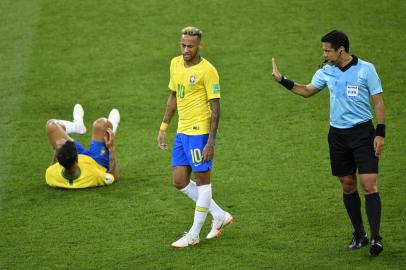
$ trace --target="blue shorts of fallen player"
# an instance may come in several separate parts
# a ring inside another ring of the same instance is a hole
[[[190,166],[193,172],[204,172],[212,169],[213,161],[203,161],[203,150],[207,142],[209,136],[208,134],[198,135],[188,135],[177,133],[174,140],[174,145],[172,153],[172,167],[181,166]]]
[[[98,141],[92,140],[88,150],[80,144],[80,143],[75,140],[72,142],[75,144],[78,154],[81,154],[89,156],[92,158],[99,164],[107,169],[109,169],[109,151],[106,147],[105,142]]]

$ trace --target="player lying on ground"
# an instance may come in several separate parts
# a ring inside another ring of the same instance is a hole
[[[85,149],[81,144],[71,138],[68,134],[74,133],[81,134],[86,133],[86,128],[83,121],[84,112],[81,104],[75,104],[73,112],[73,122],[64,120],[51,119],[46,122],[46,131],[48,139],[54,150],[54,156],[51,164],[46,171],[46,182],[49,186],[62,188],[75,189],[107,185],[117,182],[119,178],[119,172],[116,159],[115,140],[115,135],[120,119],[119,111],[116,109],[111,110],[108,119],[104,118],[97,119],[93,124],[93,131],[91,143],[89,149]]]

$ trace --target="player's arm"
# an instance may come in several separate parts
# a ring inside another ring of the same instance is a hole
[[[60,147],[64,145],[67,140],[73,141],[73,140],[66,132],[66,127],[61,123],[55,119],[51,119],[47,121],[45,128],[48,139],[53,149],[53,156],[51,161],[51,165],[55,164],[57,161],[57,156],[56,158],[57,151]]]
[[[109,128],[108,130],[107,128],[107,134],[105,138],[106,147],[108,148],[109,152],[109,169],[108,173],[112,174],[116,182],[119,180],[119,170],[116,157],[115,140],[115,136],[113,131]]]
[[[211,106],[211,115],[210,130],[208,140],[204,148],[202,153],[204,162],[205,161],[209,161],[213,159],[214,155],[214,148],[220,116],[220,101],[219,97],[214,99],[210,99],[209,101]]]
[[[168,147],[166,143],[165,144],[166,130],[167,128],[170,123],[171,120],[176,111],[177,107],[176,94],[176,92],[171,90],[167,101],[166,111],[161,125],[157,139],[157,143],[158,147],[162,150],[166,150]]]
[[[385,116],[384,103],[383,98],[381,93],[372,96],[373,101],[374,105],[375,113],[377,121],[376,135],[374,141],[374,145],[375,155],[378,156],[380,155],[384,148],[385,126]]]
[[[299,84],[285,78],[279,71],[276,64],[276,60],[273,58],[272,59],[273,70],[272,75],[275,80],[276,81],[281,84],[286,88],[296,94],[306,98],[310,97],[315,94],[321,91],[318,89],[311,84],[303,85],[305,84]]]

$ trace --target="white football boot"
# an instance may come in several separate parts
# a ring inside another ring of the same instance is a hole
[[[230,213],[226,212],[225,213],[222,219],[213,219],[212,224],[212,228],[211,230],[206,237],[206,239],[213,239],[221,235],[221,231],[224,227],[233,223],[233,218]]]
[[[117,128],[120,121],[120,115],[118,110],[113,108],[109,114],[108,119],[112,124],[113,128],[113,132],[116,133]]]
[[[185,234],[178,240],[172,243],[171,246],[175,248],[181,248],[190,246],[198,244],[200,241],[199,237],[197,236],[195,237],[190,234],[185,232]]]
[[[85,134],[87,130],[84,124],[83,118],[84,116],[84,112],[83,108],[80,104],[76,104],[74,107],[73,112],[73,121],[75,125],[75,129],[76,133],[81,134]]]

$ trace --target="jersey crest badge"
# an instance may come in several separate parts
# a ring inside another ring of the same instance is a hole
[[[189,84],[194,84],[196,81],[196,76],[195,75],[191,75],[190,78],[189,82],[191,83]]]

